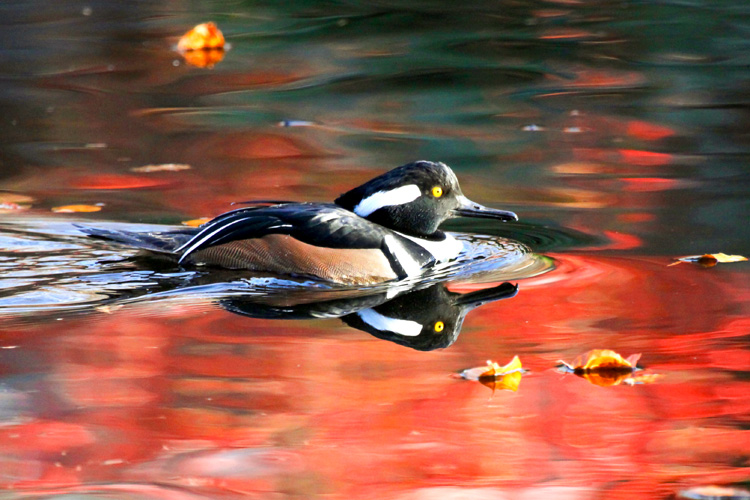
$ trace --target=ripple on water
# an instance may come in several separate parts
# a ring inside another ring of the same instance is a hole
[[[214,300],[229,296],[250,296],[263,300],[276,300],[293,295],[303,301],[327,300],[336,297],[353,297],[385,292],[401,291],[445,281],[491,283],[528,278],[548,271],[554,267],[551,260],[535,253],[526,245],[507,238],[456,233],[456,238],[463,242],[465,250],[458,259],[436,267],[417,277],[397,282],[363,287],[343,286],[306,279],[274,276],[246,272],[201,269],[186,271],[170,264],[133,258],[137,252],[84,236],[69,222],[34,220],[21,220],[0,224],[0,317],[46,312],[79,311],[105,305],[145,300],[189,299],[200,301]],[[173,227],[112,224],[122,229],[139,230],[169,230]]]

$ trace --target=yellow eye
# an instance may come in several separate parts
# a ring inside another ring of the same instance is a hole
[[[434,328],[435,332],[441,333],[444,329],[444,323],[441,321],[439,321],[435,323]]]
[[[442,196],[443,192],[442,188],[440,186],[436,186],[432,188],[432,195],[437,198],[438,198]]]

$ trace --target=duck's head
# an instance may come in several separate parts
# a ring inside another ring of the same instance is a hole
[[[416,161],[396,168],[369,181],[364,184],[345,193],[335,200],[336,204],[376,223],[403,233],[416,236],[429,236],[435,233],[442,222],[449,218],[460,216],[495,219],[503,221],[519,220],[514,212],[487,208],[466,198],[461,191],[457,178],[448,166],[440,162]]]

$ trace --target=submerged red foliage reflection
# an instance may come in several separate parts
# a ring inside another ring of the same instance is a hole
[[[353,498],[435,496],[446,486],[462,491],[537,498],[559,488],[576,498],[634,496],[655,499],[694,485],[740,481],[747,477],[747,464],[740,464],[750,444],[748,383],[736,375],[748,362],[734,346],[747,333],[747,315],[735,298],[749,293],[740,273],[708,276],[698,267],[667,268],[661,262],[569,255],[558,257],[559,270],[521,283],[518,297],[474,310],[467,318],[461,338],[448,350],[421,354],[328,321],[299,322],[252,320],[209,306],[129,306],[93,316],[63,318],[52,332],[46,325],[7,327],[2,362],[8,404],[17,408],[18,420],[2,428],[2,480],[8,488],[28,490],[102,483],[152,483],[214,492],[260,494],[286,489],[305,495],[326,491]],[[552,370],[556,360],[605,342],[623,352],[643,351],[642,364],[667,375],[652,385],[601,388]],[[501,358],[519,352],[530,369],[517,393],[499,391],[490,400],[485,389],[447,376],[490,351]],[[700,321],[684,312],[697,306],[706,310]]]
[[[192,500],[226,498],[609,500],[668,500],[680,495],[744,490],[750,477],[750,284],[746,262],[706,267],[689,263],[669,267],[675,257],[705,252],[747,253],[747,37],[750,27],[741,2],[510,2],[399,6],[357,1],[318,6],[310,2],[209,2],[196,12],[192,3],[97,1],[86,7],[74,2],[8,2],[1,23],[9,41],[1,50],[4,117],[0,122],[0,213],[5,217],[68,219],[50,209],[75,204],[106,207],[77,219],[196,224],[250,198],[328,201],[388,168],[419,158],[445,161],[455,168],[467,197],[519,211],[519,232],[556,260],[554,271],[520,282],[517,296],[478,307],[467,315],[461,335],[448,349],[420,352],[349,327],[337,319],[273,320],[238,316],[209,301],[154,298],[72,311],[83,278],[67,275],[65,256],[82,249],[70,234],[36,233],[2,232],[0,300],[11,309],[21,301],[28,312],[0,316],[0,486],[3,500],[80,498]],[[638,353],[650,383],[596,385],[554,369],[557,362],[603,347],[624,354]],[[518,354],[525,370],[516,391],[495,391],[457,378],[455,373],[488,360],[509,360]],[[176,53],[172,37],[203,17],[219,20],[236,47]],[[70,296],[55,295],[26,258],[47,235],[55,241],[39,261],[68,281]],[[81,266],[105,266],[117,276],[123,263],[94,255]],[[547,237],[549,228],[581,233],[589,239]],[[463,293],[492,285],[458,282],[449,287]],[[134,274],[145,283],[161,271],[157,265]],[[465,225],[467,231],[508,229]]]

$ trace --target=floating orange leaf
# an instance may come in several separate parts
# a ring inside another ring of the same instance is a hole
[[[162,164],[158,165],[148,165],[137,167],[129,169],[134,172],[143,173],[148,173],[170,171],[170,172],[186,170],[191,169],[190,165],[184,164]]]
[[[111,174],[97,174],[99,175],[86,176],[76,180],[72,183],[74,187],[81,189],[99,189],[103,190],[126,189],[135,189],[148,188],[167,185],[168,182],[151,178],[135,176]]]
[[[614,351],[610,350],[593,350],[579,357],[574,362],[575,369],[589,370],[587,371],[595,370],[619,368],[624,368],[632,371],[635,367],[641,355],[639,354],[631,355],[626,359]]]
[[[657,377],[648,378],[644,377],[638,380],[632,375],[638,369],[636,365],[641,355],[637,354],[624,358],[613,350],[592,350],[578,357],[570,364],[559,360],[561,370],[569,373],[573,373],[584,378],[594,385],[603,386],[618,385],[624,383],[632,385],[652,382]]]
[[[205,49],[207,50],[193,51],[187,51],[182,54],[187,63],[198,68],[211,68],[223,60],[225,52],[223,49]]]
[[[490,388],[494,391],[498,389],[516,392],[518,389],[524,371],[518,356],[516,356],[507,364],[501,367],[498,363],[488,360],[486,366],[467,369],[461,372],[460,376],[465,379],[470,380],[475,380]]]
[[[202,225],[211,220],[211,218],[205,217],[201,218],[199,218],[180,222],[184,225],[192,227],[198,227]]]
[[[728,263],[746,261],[749,259],[741,255],[730,255],[721,253],[696,255],[677,258],[675,262],[668,265],[671,266],[686,262],[695,263],[704,267],[712,267],[719,263]]]
[[[202,50],[213,49],[223,49],[225,44],[224,36],[214,22],[207,22],[196,26],[185,34],[178,42],[178,50],[182,52]]]
[[[73,204],[75,205],[69,205],[54,207],[51,210],[56,213],[79,213],[96,212],[100,211],[102,207],[99,205]]]

